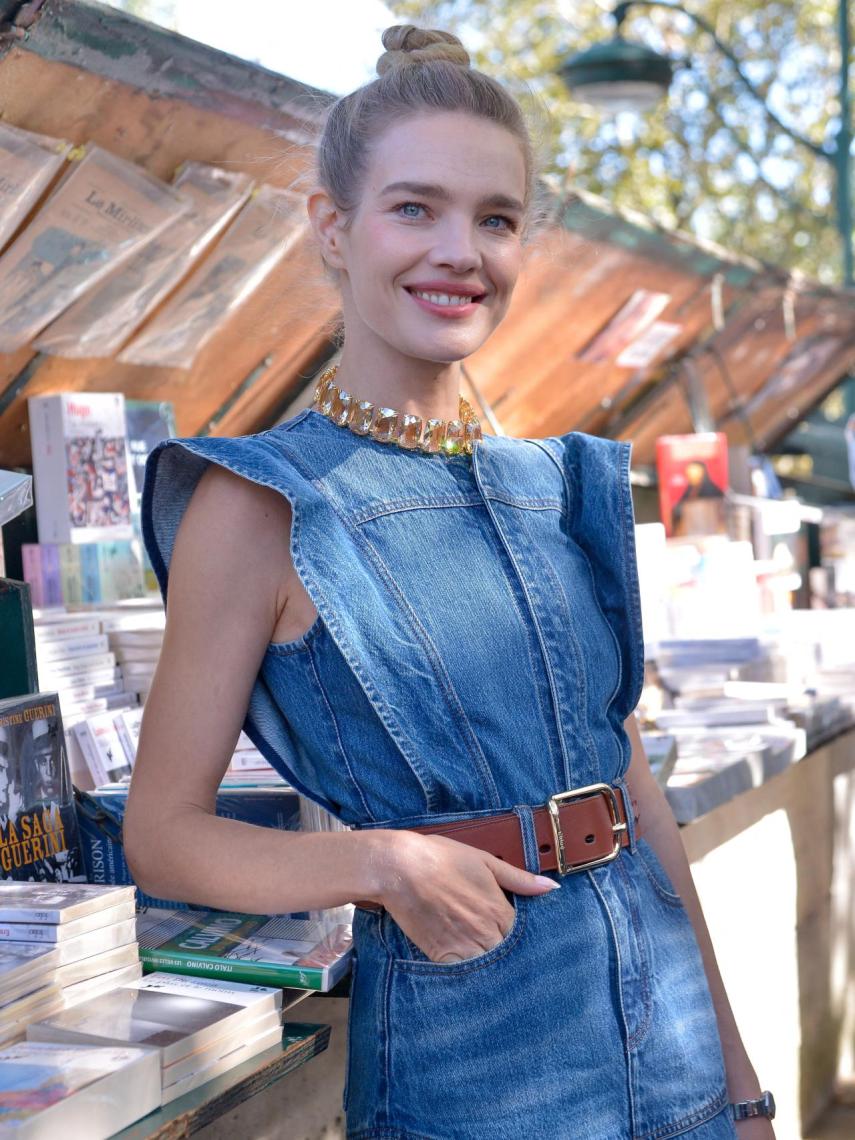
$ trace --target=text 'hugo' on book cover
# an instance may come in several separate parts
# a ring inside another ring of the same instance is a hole
[[[43,882],[83,882],[85,876],[58,698],[54,692],[0,700],[0,880]]]

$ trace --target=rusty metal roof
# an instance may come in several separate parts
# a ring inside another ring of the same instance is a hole
[[[664,229],[642,216],[614,210],[607,202],[571,187],[553,189],[552,219],[531,247],[510,310],[490,340],[467,361],[469,396],[489,407],[502,430],[516,436],[540,436],[577,429],[634,440],[636,462],[651,463],[657,435],[692,430],[689,383],[705,390],[711,421],[734,439],[767,448],[841,379],[855,362],[855,292],[831,289],[786,271]],[[0,106],[4,120],[29,130],[104,147],[166,180],[185,159],[213,163],[277,186],[298,186],[311,161],[312,143],[331,96],[88,0],[47,0],[22,6],[0,2],[0,15],[19,12],[0,34]],[[304,400],[307,381],[332,352],[338,298],[320,273],[318,256],[307,236],[214,338],[190,370],[42,356],[28,349],[0,358],[0,463],[5,466],[29,464],[26,396],[57,391],[123,391],[129,398],[168,400],[175,405],[179,434],[238,434],[263,429]]]

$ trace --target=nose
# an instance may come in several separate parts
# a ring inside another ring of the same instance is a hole
[[[477,238],[477,233],[469,219],[463,220],[449,219],[434,231],[435,241],[429,256],[430,263],[435,266],[448,268],[462,274],[481,267],[483,258]]]

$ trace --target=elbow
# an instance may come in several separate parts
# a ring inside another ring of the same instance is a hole
[[[153,820],[157,819],[158,813],[150,810],[146,811],[136,806],[132,792],[129,796],[122,828],[122,841],[125,860],[133,882],[142,892],[154,897],[172,897],[164,893],[163,838],[160,827],[153,826]]]

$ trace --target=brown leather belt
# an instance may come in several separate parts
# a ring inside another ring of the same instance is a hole
[[[535,834],[538,846],[539,871],[557,871],[561,875],[590,869],[612,861],[630,842],[624,793],[621,788],[606,784],[597,784],[552,796],[545,805],[532,809]],[[524,869],[526,865],[523,836],[519,818],[513,811],[486,817],[418,826],[408,829],[419,833],[445,836],[468,844]],[[379,911],[383,909],[379,903],[359,900],[354,905],[366,909]],[[637,838],[640,834],[637,804],[633,801],[634,832]]]

